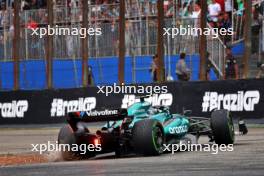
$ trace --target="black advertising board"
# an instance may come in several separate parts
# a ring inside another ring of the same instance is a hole
[[[201,82],[172,82],[161,84],[145,84],[139,85],[145,88],[156,86],[166,88],[166,91],[159,94],[154,94],[146,99],[154,105],[165,105],[170,107],[172,113],[181,113],[184,109],[188,109],[192,110],[194,116],[199,116],[210,117],[211,111],[215,109],[229,109],[235,117],[258,119],[264,119],[264,79],[251,79],[249,80]],[[134,94],[116,93],[106,94],[99,91],[99,87],[89,87],[87,88],[66,89],[56,90],[26,91],[20,91],[0,92],[0,124],[45,124],[60,123],[65,121],[65,117],[68,112],[75,111],[87,111],[95,109],[112,109],[121,107],[125,108],[132,104],[139,99]]]

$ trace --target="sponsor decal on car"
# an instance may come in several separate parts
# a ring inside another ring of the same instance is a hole
[[[181,126],[175,127],[169,127],[169,130],[170,134],[175,134],[186,133],[188,131],[188,127],[185,125]]]
[[[145,113],[146,112],[145,109],[134,109],[136,110],[132,110],[132,114],[134,114],[139,113],[137,114],[141,113]]]

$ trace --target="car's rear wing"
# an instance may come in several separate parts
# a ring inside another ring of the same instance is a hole
[[[104,109],[106,110],[97,111],[99,110],[88,111],[76,112],[72,112],[68,114],[68,119],[67,117],[68,122],[72,121],[77,122],[92,122],[109,121],[113,121],[122,120],[127,117],[127,110],[125,109],[114,109],[110,110],[108,109]]]

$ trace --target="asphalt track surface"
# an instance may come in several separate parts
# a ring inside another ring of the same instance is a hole
[[[57,162],[51,162],[42,164],[38,164],[17,166],[8,166],[0,168],[0,176],[47,176],[51,175],[58,176],[68,176],[66,175],[75,176],[103,176],[107,175],[112,176],[117,175],[122,176],[126,175],[139,176],[153,175],[194,176],[256,176],[254,175],[263,176],[264,174],[264,128],[258,128],[254,129],[249,129],[249,134],[245,136],[236,136],[236,142],[233,152],[220,152],[216,155],[206,152],[180,152],[173,154],[167,154],[157,157],[142,157],[134,156],[117,159],[113,155],[104,156],[85,161]]]

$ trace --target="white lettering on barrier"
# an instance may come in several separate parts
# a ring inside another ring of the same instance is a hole
[[[85,98],[80,98],[77,100],[71,100],[67,101],[62,99],[56,99],[58,98],[53,99],[52,103],[51,104],[51,109],[50,111],[51,117],[55,117],[55,116],[59,117],[60,116],[64,116],[68,113],[70,112],[85,111],[90,111],[96,108],[96,98],[94,97],[87,97]]]
[[[25,111],[26,112],[27,112],[29,104],[27,100],[20,100],[16,101],[8,102],[4,103],[0,103],[1,116],[4,118],[24,118]]]
[[[171,106],[173,101],[173,95],[170,93],[167,93],[163,94],[154,94],[151,96],[147,98],[145,98],[145,101],[148,102],[153,106]],[[137,96],[133,95],[124,95],[124,99],[123,97],[122,102],[121,108],[127,108],[135,103],[140,101],[141,100],[135,97]]]
[[[222,108],[231,111],[254,111],[255,109],[255,105],[259,104],[260,98],[260,92],[256,90],[251,90],[253,91],[238,91],[237,93],[231,94],[219,94],[216,92],[205,92],[204,97],[203,95],[202,111],[205,112],[211,111],[215,109],[219,109],[218,110]]]

